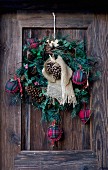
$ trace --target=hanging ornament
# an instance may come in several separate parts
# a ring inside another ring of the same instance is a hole
[[[18,92],[20,88],[19,89],[19,85],[18,80],[13,79],[9,79],[6,84],[5,87],[5,91],[9,93],[13,93],[13,94]]]
[[[57,124],[55,120],[54,120],[50,126],[48,127],[47,131],[47,135],[48,139],[51,143],[51,146],[55,146],[54,145],[57,140],[58,142],[62,136],[63,131],[62,130],[58,124]]]
[[[80,111],[78,115],[79,115],[79,117],[84,124],[88,123],[87,122],[90,118],[91,114],[91,110],[86,108],[86,104],[84,102],[84,108],[81,110]]]
[[[73,74],[72,79],[73,83],[79,85],[84,85],[87,81],[87,75],[85,71],[80,67],[80,69],[76,70]]]

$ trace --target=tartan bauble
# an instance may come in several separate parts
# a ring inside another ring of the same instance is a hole
[[[91,113],[90,109],[82,109],[81,111],[80,109],[79,115],[78,113],[79,117],[84,124],[87,123],[88,120],[90,119]]]
[[[53,124],[49,126],[47,132],[48,139],[50,140],[53,145],[54,143],[54,142],[58,141],[61,137],[63,132],[59,125],[55,124]]]
[[[86,71],[85,73],[82,69],[78,69],[80,70],[77,70],[73,73],[72,80],[74,84],[81,85],[85,84],[87,81],[87,76]]]
[[[5,87],[5,91],[9,93],[14,93],[18,92],[20,88],[19,89],[19,85],[18,80],[10,79],[9,79],[6,84]]]

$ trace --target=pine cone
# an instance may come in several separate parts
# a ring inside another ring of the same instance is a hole
[[[26,89],[29,95],[32,93],[33,89],[33,87],[32,86],[28,86],[27,88],[26,86]]]
[[[57,80],[61,79],[61,69],[60,65],[54,65],[52,69],[53,73],[53,78]]]
[[[25,79],[25,75],[22,75],[21,77],[21,81],[24,81]]]
[[[32,86],[28,86],[27,89],[28,95],[30,95],[32,99],[33,100],[40,103],[40,101],[41,103],[43,99],[44,101],[45,97],[46,96],[42,95],[40,97],[40,93],[42,93],[42,89],[37,88]]]
[[[53,73],[52,66],[55,64],[53,62],[49,61],[46,65],[46,69],[47,73],[52,74]]]
[[[31,61],[33,61],[35,57],[28,51],[27,52],[27,59]]]

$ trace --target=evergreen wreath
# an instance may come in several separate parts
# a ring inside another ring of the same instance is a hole
[[[53,38],[45,37],[40,40],[36,38],[31,38],[26,40],[26,44],[23,47],[23,57],[22,66],[16,70],[15,76],[9,79],[5,85],[5,89],[7,92],[12,94],[12,98],[11,103],[16,104],[21,99],[22,104],[24,101],[33,105],[35,109],[39,108],[42,112],[42,120],[49,122],[57,121],[55,122],[59,123],[61,119],[60,111],[64,110],[64,111],[68,110],[71,112],[72,118],[79,115],[83,122],[86,123],[90,116],[88,111],[85,118],[82,114],[82,110],[84,109],[84,106],[89,106],[90,102],[91,87],[93,86],[94,81],[96,81],[100,74],[97,70],[96,64],[97,62],[95,58],[91,56],[87,56],[84,47],[85,45],[83,41],[71,40],[73,41],[67,41],[66,36],[59,39],[51,40]],[[57,59],[59,55],[66,64],[73,72],[69,81],[71,81],[77,102],[74,107],[72,103],[65,102],[64,104],[60,104],[60,103],[56,98],[54,99],[47,95],[47,89],[48,83],[47,79],[43,75],[42,70],[45,66],[48,74],[53,76],[54,80],[61,80],[61,69],[60,65],[54,65],[54,63],[50,61],[45,64],[46,60],[47,62],[50,57]]]

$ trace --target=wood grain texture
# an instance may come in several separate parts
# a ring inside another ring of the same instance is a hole
[[[101,72],[101,77],[94,85],[92,91],[92,97],[93,95],[92,102],[93,115],[92,120],[93,124],[92,131],[93,135],[92,148],[96,153],[98,157],[99,165],[99,167],[106,167],[108,168],[108,125],[108,15],[96,15],[94,21],[87,31],[88,46],[88,50],[89,54],[90,54],[97,58],[99,62],[98,67],[98,68]]]
[[[50,151],[38,152],[34,151],[30,152],[22,151],[15,159],[15,170],[22,170],[24,169],[29,170],[31,167],[31,169],[42,170],[56,170],[54,169],[61,170],[69,170],[73,169],[80,170],[86,170],[84,169],[91,170],[97,170],[97,161],[96,156],[92,153],[94,152],[88,151],[63,151],[59,152],[55,151],[49,152]]]
[[[83,15],[85,14],[80,15],[79,13],[77,14],[71,14],[71,15],[63,13],[55,13],[56,17],[56,28],[87,28],[92,21],[93,19],[93,15],[91,14],[92,15],[87,14]],[[34,12],[32,13],[20,11],[17,16],[18,18],[19,21],[20,19],[20,24],[24,27],[31,27],[46,28],[47,25],[47,28],[53,28],[53,17],[52,13],[48,14],[49,13],[43,13],[43,16],[42,13],[36,13]]]
[[[1,127],[0,135],[1,155],[1,163],[0,168],[2,168],[2,170],[13,170],[14,156],[20,151],[21,139],[21,108],[19,105],[15,106],[10,105],[9,103],[8,96],[5,91],[5,84],[10,77],[14,75],[15,69],[19,66],[18,64],[21,60],[20,61],[21,57],[19,54],[18,47],[19,33],[17,30],[17,20],[15,20],[16,15],[12,14],[8,15],[3,15],[1,18],[1,30],[0,34],[1,44],[0,67],[1,65],[0,72],[0,95],[2,100],[0,102],[0,107]]]

